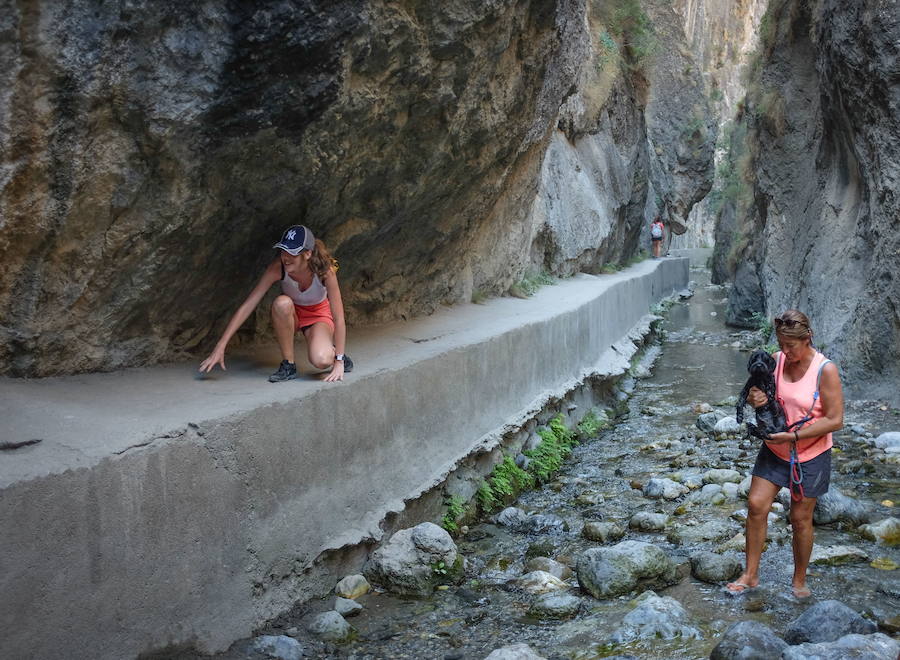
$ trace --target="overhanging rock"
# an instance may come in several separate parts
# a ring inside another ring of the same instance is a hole
[[[229,359],[229,371],[198,382],[185,365],[43,380],[0,380],[0,440],[42,439],[41,443],[0,454],[0,616],[0,657],[123,658],[167,646],[194,646],[205,653],[220,650],[293,604],[330,587],[339,576],[324,576],[316,565],[327,551],[379,541],[385,518],[440,482],[466,456],[538,402],[608,368],[602,357],[646,316],[651,305],[688,285],[688,259],[646,261],[616,275],[580,275],[541,289],[530,299],[504,298],[450,308],[424,319],[351,333],[348,348],[358,367],[342,384],[327,384],[310,377],[273,385],[264,381],[278,360],[273,355]]]

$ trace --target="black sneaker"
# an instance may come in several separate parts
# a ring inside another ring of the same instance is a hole
[[[344,373],[348,373],[352,371],[354,365],[352,360],[349,356],[345,354],[343,359],[344,367]]]
[[[295,379],[297,376],[296,366],[286,360],[283,360],[280,365],[277,371],[268,378],[269,382],[280,382]]]

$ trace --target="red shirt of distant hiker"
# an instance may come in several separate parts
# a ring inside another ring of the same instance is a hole
[[[226,346],[233,335],[254,310],[273,284],[280,283],[282,294],[275,298],[271,307],[271,319],[282,357],[278,370],[269,377],[270,383],[296,379],[297,373],[294,357],[294,334],[298,329],[306,339],[309,362],[318,369],[331,369],[324,379],[328,382],[342,380],[344,374],[352,370],[354,364],[345,353],[346,329],[341,295],[336,273],[336,263],[320,240],[316,239],[306,226],[296,225],[285,230],[280,241],[273,246],[279,250],[278,256],[269,264],[254,288],[233,315],[214,350],[200,365],[199,372],[209,372],[217,365],[225,369],[224,355]]]
[[[812,347],[813,332],[808,317],[797,310],[788,310],[773,320],[780,351],[776,356],[776,396],[784,408],[790,431],[771,434],[760,449],[753,471],[748,500],[745,552],[746,568],[739,578],[725,587],[731,594],[741,594],[759,585],[760,560],[767,534],[768,515],[778,491],[783,487],[791,488],[792,495],[790,514],[794,567],[791,590],[796,599],[805,599],[811,595],[806,576],[813,543],[813,513],[818,497],[828,491],[830,479],[832,432],[843,427],[843,397],[838,368]],[[747,400],[755,409],[767,405],[767,395],[757,388],[751,388]]]

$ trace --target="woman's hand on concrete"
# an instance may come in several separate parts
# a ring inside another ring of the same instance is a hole
[[[224,371],[226,368],[224,358],[225,353],[224,348],[216,347],[212,353],[202,362],[199,368],[199,372],[204,373],[208,373],[218,364]]]
[[[342,381],[344,374],[344,365],[343,361],[335,360],[333,364],[332,370],[324,379],[325,382],[329,382]]]
[[[748,392],[747,400],[749,404],[755,408],[762,407],[768,403],[768,398],[763,391],[755,387],[751,387]]]

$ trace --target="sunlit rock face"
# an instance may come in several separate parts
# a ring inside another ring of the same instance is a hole
[[[287,224],[307,223],[336,255],[350,326],[427,314],[442,305],[471,300],[473,293],[503,294],[529,270],[565,274],[629,258],[640,246],[647,216],[658,203],[682,218],[709,185],[713,128],[698,72],[686,73],[690,53],[677,53],[678,88],[671,89],[670,55],[649,57],[636,67],[597,40],[617,3],[579,0],[463,0],[389,3],[364,0],[178,3],[56,3],[0,1],[0,374],[33,376],[110,369],[194,356],[208,348],[271,257],[271,246]],[[648,11],[667,41],[684,39],[680,24]],[[264,308],[236,340],[250,340],[266,330]],[[572,196],[562,215],[547,205],[552,192]]]
[[[732,252],[738,265],[728,318],[735,323],[749,323],[753,311],[771,315],[791,306],[806,311],[816,332],[814,342],[839,362],[849,382],[885,383],[885,394],[895,398],[900,349],[900,292],[896,264],[900,241],[897,230],[900,202],[896,193],[900,177],[900,88],[897,84],[900,53],[900,19],[895,2],[844,3],[833,0],[821,1],[812,12],[806,2],[772,2],[768,42],[757,78],[752,82],[746,117],[748,131],[758,137],[758,151],[753,154],[751,209],[737,218],[731,244],[717,245],[717,250]]]
[[[671,4],[684,24],[685,42],[702,73],[708,97],[721,134],[726,124],[734,118],[737,106],[744,97],[746,91],[741,72],[757,49],[759,24],[769,0],[737,0],[733,2],[720,2],[716,0],[677,0]],[[715,242],[715,227],[719,206],[715,196],[705,198],[692,208],[685,233],[673,238],[672,247],[712,247]],[[724,154],[724,146],[720,142],[716,154],[717,165]]]

